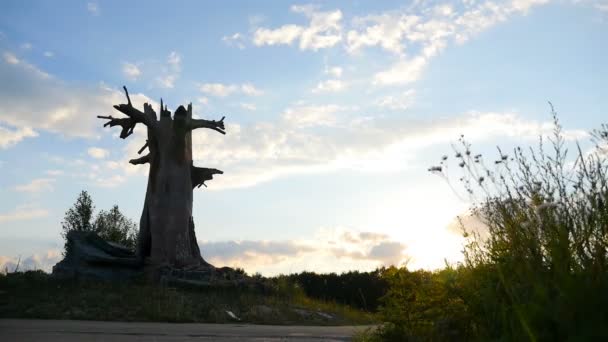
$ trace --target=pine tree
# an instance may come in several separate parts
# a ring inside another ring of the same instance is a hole
[[[73,231],[92,231],[93,227],[91,222],[93,215],[94,207],[92,199],[86,190],[82,190],[73,206],[66,211],[64,218],[61,224],[63,229],[62,236],[65,238],[68,232]]]

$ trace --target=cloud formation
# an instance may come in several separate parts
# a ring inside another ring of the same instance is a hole
[[[310,5],[299,6],[294,4],[290,9],[295,13],[300,13],[309,19],[308,26],[297,25],[293,24],[285,25],[275,29],[263,28],[258,28],[254,33],[253,42],[256,46],[285,44],[290,45],[298,39],[300,50],[311,50],[316,51],[320,49],[332,47],[342,40],[342,25],[341,27],[342,13],[340,10],[328,11],[318,11],[317,7]]]
[[[110,88],[102,84],[95,86],[84,86],[80,84],[65,82],[16,57],[13,53],[6,52],[4,56],[4,61],[0,63],[0,74],[4,75],[0,87],[0,133],[0,146],[6,147],[26,137],[32,137],[36,135],[35,131],[42,130],[70,137],[78,137],[93,138],[99,134],[98,126],[99,122],[95,115],[106,115],[113,110],[111,105],[124,102],[124,94],[116,89]],[[133,103],[142,107],[143,102],[149,102],[149,98],[134,92],[131,96]],[[16,128],[7,134],[6,125]]]
[[[35,137],[39,135],[29,127],[24,127],[12,130],[8,128],[4,127],[0,125],[0,149],[5,149],[13,146],[24,139],[30,137]]]
[[[34,179],[28,183],[14,186],[15,191],[22,192],[34,193],[45,192],[49,192],[54,190],[54,186],[55,180],[54,178],[38,178]]]
[[[268,275],[275,274],[289,265],[290,272],[297,272],[314,269],[314,264],[325,264],[324,272],[339,272],[354,269],[373,269],[380,266],[395,265],[400,265],[408,260],[405,244],[391,239],[388,235],[374,232],[363,232],[341,228],[320,229],[312,239],[301,239],[286,241],[265,241],[259,240],[199,242],[200,248],[205,259],[217,266],[243,267],[248,273],[259,272]]]
[[[300,50],[317,50],[336,46],[343,41],[341,45],[349,54],[357,54],[368,48],[381,48],[397,57],[396,61],[386,69],[377,71],[373,76],[373,85],[400,85],[414,82],[420,79],[431,58],[435,57],[451,43],[462,43],[474,36],[514,16],[527,14],[532,8],[545,4],[549,0],[508,0],[498,3],[487,1],[464,1],[462,5],[456,6],[449,3],[439,4],[434,2],[418,1],[397,10],[391,10],[352,18],[345,29],[342,22],[343,16],[341,10],[320,11],[318,6],[309,5],[299,6],[295,5],[290,8],[291,12],[303,14],[310,20],[308,25],[286,24],[277,28],[257,28],[253,34],[252,41],[255,46],[292,45],[298,40]],[[335,81],[333,86],[319,86],[319,90],[328,89],[338,89]],[[339,77],[340,72],[334,76]]]
[[[123,70],[122,68],[123,73],[127,78],[128,79],[133,81],[137,79],[140,75],[141,77],[141,71],[137,65],[132,63],[128,63],[127,62],[123,63]]]
[[[3,223],[16,221],[27,220],[44,217],[48,216],[49,212],[45,209],[26,207],[17,207],[14,211],[5,213],[0,213],[0,223]]]
[[[260,96],[265,92],[255,87],[252,83],[234,84],[212,83],[205,83],[199,85],[199,89],[202,93],[210,96],[221,97],[226,97],[233,94],[237,93],[241,93],[248,96]]]
[[[92,147],[87,150],[89,156],[96,159],[103,159],[108,157],[110,153],[107,149],[100,148],[96,147]]]
[[[34,270],[41,270],[46,272],[50,272],[53,266],[62,259],[61,253],[59,250],[53,249],[54,250],[49,250],[43,253],[37,253],[24,258],[16,257],[0,256],[0,272],[8,272]]]

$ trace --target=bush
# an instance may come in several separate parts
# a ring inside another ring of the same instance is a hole
[[[121,213],[117,205],[115,205],[108,211],[100,210],[93,225],[93,229],[102,239],[120,244],[132,249],[135,249],[137,242],[137,236],[138,232],[136,224]]]
[[[467,195],[476,202],[469,216],[484,223],[482,231],[469,226],[466,219],[461,221],[467,243],[464,249],[465,262],[461,265],[433,273],[423,271],[411,272],[404,269],[391,269],[384,274],[390,285],[381,311],[386,322],[373,336],[385,340],[504,340],[509,341],[600,340],[608,338],[608,261],[606,256],[608,244],[608,165],[604,150],[608,143],[608,125],[593,133],[594,150],[584,153],[578,144],[575,156],[570,159],[561,126],[553,109],[554,131],[548,143],[541,137],[538,147],[527,150],[517,147],[508,155],[498,149],[499,156],[487,163],[481,155],[473,152],[469,143],[461,136],[459,145],[454,147],[455,162],[463,171],[460,181]],[[444,155],[440,164],[429,169],[451,182],[447,173],[448,157]]]
[[[73,207],[68,209],[62,222],[62,237],[66,239],[67,233],[73,230],[78,231],[92,231],[99,235],[104,240],[120,244],[132,249],[136,247],[138,231],[136,224],[121,213],[117,205],[115,205],[108,211],[101,210],[96,217],[95,221],[91,222],[95,208],[91,196],[84,189],[79,195]],[[68,245],[66,240],[64,256],[67,252]]]

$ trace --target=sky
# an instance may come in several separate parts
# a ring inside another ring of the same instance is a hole
[[[450,152],[462,133],[481,153],[496,154],[496,145],[506,148],[532,144],[552,130],[549,100],[555,106],[569,142],[587,141],[589,131],[605,122],[608,99],[608,1],[509,0],[505,1],[330,1],[316,2],[258,1],[66,1],[62,2],[6,0],[0,6],[0,268],[13,267],[20,258],[22,267],[48,270],[62,258],[61,220],[82,189],[89,192],[98,211],[115,205],[138,223],[145,194],[147,167],[128,164],[145,141],[145,131],[141,126],[126,140],[119,139],[119,128],[106,129],[96,115],[120,115],[111,106],[125,102],[122,86],[127,86],[136,107],[148,102],[158,109],[161,97],[171,110],[192,102],[195,117],[217,119],[226,116],[226,135],[198,130],[193,134],[194,165],[222,169],[224,174],[207,183],[209,187],[195,190],[193,214],[203,257],[216,266],[242,267],[249,273],[272,275],[306,270],[320,272],[364,271],[391,264],[433,270],[462,260],[463,237],[455,226],[455,216],[465,214],[471,203],[442,178],[426,170]]]

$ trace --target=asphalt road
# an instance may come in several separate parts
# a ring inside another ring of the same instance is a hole
[[[82,321],[59,320],[34,320],[0,319],[0,341],[17,341],[21,342],[40,341],[48,342],[105,341],[115,342],[150,341],[161,342],[172,341],[254,341],[349,341],[355,332],[363,330],[368,327],[362,326],[341,326],[333,327],[311,326],[283,326],[236,324],[209,324],[187,323],[183,324],[161,323]]]

